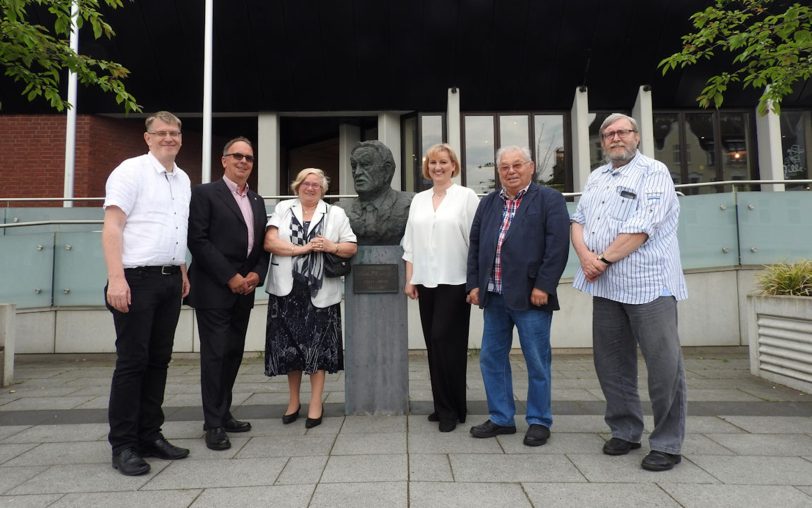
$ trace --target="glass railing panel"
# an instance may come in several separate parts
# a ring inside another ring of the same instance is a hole
[[[5,209],[5,218],[4,222],[8,224],[45,221],[86,220],[103,220],[104,213],[101,207],[76,207],[72,208],[54,207],[23,207]],[[49,224],[49,225],[3,228],[6,235],[30,234],[51,231],[62,231],[66,232],[77,231],[101,231],[101,224]]]
[[[717,267],[734,266],[738,265],[738,246],[735,203],[732,192],[722,194],[706,194],[680,197],[679,244],[683,269],[712,268]]]
[[[740,257],[742,265],[757,265],[812,258],[812,192],[738,192],[738,215],[740,234]]]
[[[103,289],[106,282],[106,270],[101,243],[101,234],[97,232],[75,232],[71,233],[56,233],[54,249],[54,306],[67,306],[104,305]]]
[[[14,303],[18,308],[51,307],[52,297],[53,239],[53,233],[42,233],[38,234],[16,235],[0,237],[0,302],[7,303]]]

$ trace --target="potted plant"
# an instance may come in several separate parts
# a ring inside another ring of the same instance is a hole
[[[766,266],[756,280],[761,292],[748,295],[748,336],[751,370],[752,374],[812,394],[812,260],[803,260],[792,263],[780,263]]]

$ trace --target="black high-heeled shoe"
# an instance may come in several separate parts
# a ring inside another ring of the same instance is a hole
[[[301,408],[301,404],[300,404],[295,412],[290,414],[284,414],[282,418],[283,425],[284,424],[289,424],[294,422],[298,419],[300,410]]]
[[[321,424],[323,415],[323,411],[322,409],[322,414],[317,418],[312,418],[308,417],[306,418],[305,427],[308,429],[315,427]]]

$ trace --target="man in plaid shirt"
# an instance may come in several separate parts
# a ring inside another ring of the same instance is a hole
[[[528,447],[546,444],[552,423],[551,400],[551,364],[550,331],[552,312],[559,309],[556,290],[567,261],[569,249],[569,218],[563,196],[555,190],[533,183],[535,168],[528,148],[509,146],[497,150],[496,158],[501,188],[481,199],[472,225],[467,267],[468,302],[484,309],[484,324],[480,363],[489,409],[489,421],[471,428],[471,434],[479,439],[515,433],[515,411],[509,355],[513,337],[513,327],[517,328],[528,371],[527,420],[529,427],[523,441]]]

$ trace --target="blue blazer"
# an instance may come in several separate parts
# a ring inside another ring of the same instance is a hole
[[[502,263],[503,296],[506,307],[515,310],[539,309],[552,311],[560,308],[557,296],[557,287],[567,262],[569,251],[569,216],[563,196],[556,190],[531,183],[514,217],[502,245],[501,255]],[[483,198],[478,206],[471,229],[467,266],[467,291],[479,288],[480,308],[488,305],[488,284],[493,270],[497,243],[505,202],[499,197],[499,191],[494,191]],[[539,307],[531,304],[530,297],[533,287],[549,293],[548,304]]]

